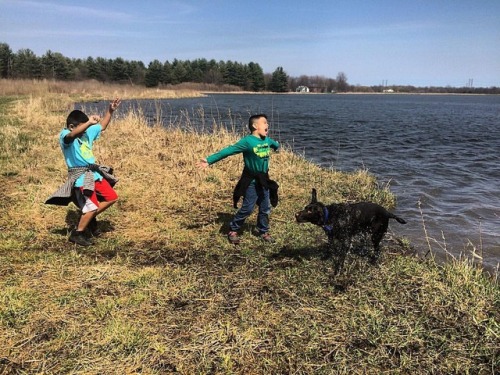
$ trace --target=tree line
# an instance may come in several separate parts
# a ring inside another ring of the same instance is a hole
[[[281,66],[276,68],[273,73],[264,73],[262,68],[258,63],[252,62],[246,64],[232,61],[219,61],[203,59],[189,60],[184,61],[176,59],[169,61],[162,62],[156,59],[146,66],[142,61],[127,61],[122,58],[108,59],[100,57],[89,57],[85,59],[64,57],[61,53],[49,50],[42,56],[37,56],[31,49],[23,49],[13,52],[7,43],[0,43],[0,78],[23,79],[48,79],[68,81],[79,81],[93,79],[102,82],[126,83],[151,87],[161,87],[188,82],[236,86],[242,90],[258,92],[264,91],[281,92],[294,91],[298,85],[309,85],[319,92],[347,91],[348,86],[346,76],[342,75],[341,85],[337,85],[337,80],[323,77],[312,77],[302,76],[298,78],[290,77]]]
[[[100,57],[89,57],[85,59],[65,57],[60,53],[49,50],[39,58],[31,49],[23,49],[13,52],[7,43],[0,43],[0,78],[21,79],[47,79],[69,81],[80,81],[92,79],[102,82],[125,83],[150,87],[163,87],[187,82],[234,86],[242,90],[258,92],[266,91],[277,92],[286,92],[295,91],[299,87],[307,87],[310,92],[326,93],[345,92],[388,92],[423,93],[467,93],[500,94],[500,88],[495,87],[485,88],[461,87],[457,88],[447,87],[383,86],[354,86],[349,84],[345,73],[341,72],[334,78],[304,75],[297,77],[290,77],[280,65],[271,73],[264,73],[262,68],[258,63],[252,62],[246,64],[232,61],[219,61],[203,59],[189,60],[175,60],[162,62],[156,59],[146,66],[142,61],[127,61],[122,58],[108,59]]]

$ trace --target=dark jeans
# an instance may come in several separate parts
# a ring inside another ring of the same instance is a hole
[[[243,225],[245,221],[251,214],[256,204],[259,206],[259,210],[257,218],[257,228],[260,234],[267,233],[269,230],[269,216],[271,209],[269,194],[269,190],[261,187],[256,187],[255,181],[249,185],[246,191],[242,206],[229,224],[231,231],[238,231]]]

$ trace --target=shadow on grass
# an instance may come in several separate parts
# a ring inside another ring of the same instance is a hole
[[[315,262],[315,268],[320,272],[324,273],[328,276],[330,286],[337,292],[341,293],[346,292],[348,288],[354,284],[356,279],[352,274],[343,272],[336,274],[337,260],[326,244],[314,247],[310,246],[295,248],[297,247],[285,246],[277,253],[273,254],[268,257],[270,262],[274,267],[283,268],[293,267],[306,260]]]
[[[228,233],[230,229],[229,224],[233,218],[235,214],[232,214],[224,212],[218,212],[217,215],[216,223],[221,224],[220,228],[219,229],[219,233],[223,234],[227,234]]]
[[[210,219],[203,221],[195,222],[186,226],[187,229],[199,229],[211,224],[215,223],[222,224],[222,225],[219,230],[219,233],[227,233],[228,230],[229,232],[229,224],[232,219],[234,215],[224,212],[218,212],[217,214],[217,218],[214,220],[210,218]]]
[[[314,246],[300,247],[295,247],[288,245],[284,245],[278,253],[271,254],[269,257],[270,260],[274,260],[293,259],[297,261],[301,261],[304,259],[310,260],[314,258],[327,259],[330,257],[327,245],[312,247]]]
[[[54,228],[50,230],[50,233],[65,237],[68,237],[72,229],[76,228],[77,224],[73,224],[67,226]],[[103,220],[98,222],[98,226],[99,230],[103,233],[111,232],[115,229],[113,225],[110,221],[106,220]]]
[[[199,229],[211,224],[216,223],[221,225],[218,231],[218,233],[225,235],[230,231],[230,223],[234,217],[234,213],[218,212],[217,217],[213,220],[206,221],[190,224],[185,227],[188,229]],[[249,224],[250,223],[245,223],[239,232],[241,233],[248,232],[253,232],[255,225]]]
[[[77,226],[80,219],[80,215],[81,215],[79,211],[69,211],[66,216],[65,221],[67,225],[71,228],[75,228]],[[105,233],[114,231],[115,228],[109,220],[100,220],[100,216],[97,216],[96,219],[98,223],[98,227],[101,232]]]
[[[317,246],[295,247],[289,245],[283,246],[279,252],[270,256],[270,259],[277,259],[292,258],[297,260],[319,258],[322,260],[327,260],[333,258],[335,254],[335,249],[331,249],[328,244],[322,244]],[[357,256],[363,258],[369,257],[371,253],[371,248],[366,242],[350,248],[348,254]]]

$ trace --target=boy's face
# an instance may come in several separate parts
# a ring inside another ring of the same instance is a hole
[[[260,136],[261,138],[265,138],[268,134],[268,132],[269,126],[266,118],[264,117],[260,117],[253,124],[254,130],[252,134]]]
[[[71,131],[77,127],[79,125],[70,124],[66,127]],[[79,134],[75,137],[80,138],[83,134],[82,132],[81,134]]]

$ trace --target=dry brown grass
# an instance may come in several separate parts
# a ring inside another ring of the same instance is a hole
[[[67,98],[69,96],[83,101],[98,100],[105,100],[116,97],[144,99],[180,98],[187,97],[196,97],[202,95],[199,87],[192,85],[186,85],[177,87],[159,88],[152,88],[148,89],[141,86],[114,84],[104,83],[92,80],[92,81],[71,82],[46,80],[20,80],[0,79],[0,96],[27,95],[39,96],[50,94],[57,94]]]
[[[214,122],[214,136],[174,128],[150,127],[139,113],[120,111],[96,145],[95,153],[100,163],[114,166],[120,181],[116,187],[121,201],[99,219],[106,232],[93,248],[83,249],[67,243],[68,228],[77,221],[76,209],[43,205],[44,200],[65,180],[65,166],[56,140],[72,102],[71,96],[47,92],[20,100],[0,99],[0,212],[0,373],[143,374],[266,374],[493,373],[499,367],[499,288],[465,260],[444,266],[404,256],[388,241],[380,266],[372,267],[362,258],[350,257],[344,274],[334,278],[332,263],[321,259],[321,248],[324,238],[321,229],[293,223],[293,214],[307,202],[313,185],[325,201],[371,200],[392,208],[395,198],[366,172],[346,174],[321,169],[286,150],[272,156],[271,176],[280,182],[280,205],[272,212],[271,225],[278,244],[266,246],[251,234],[254,216],[248,222],[240,249],[229,245],[224,235],[231,213],[231,192],[241,170],[241,159],[233,156],[204,171],[195,168],[196,160],[236,140],[238,135],[226,132]]]

